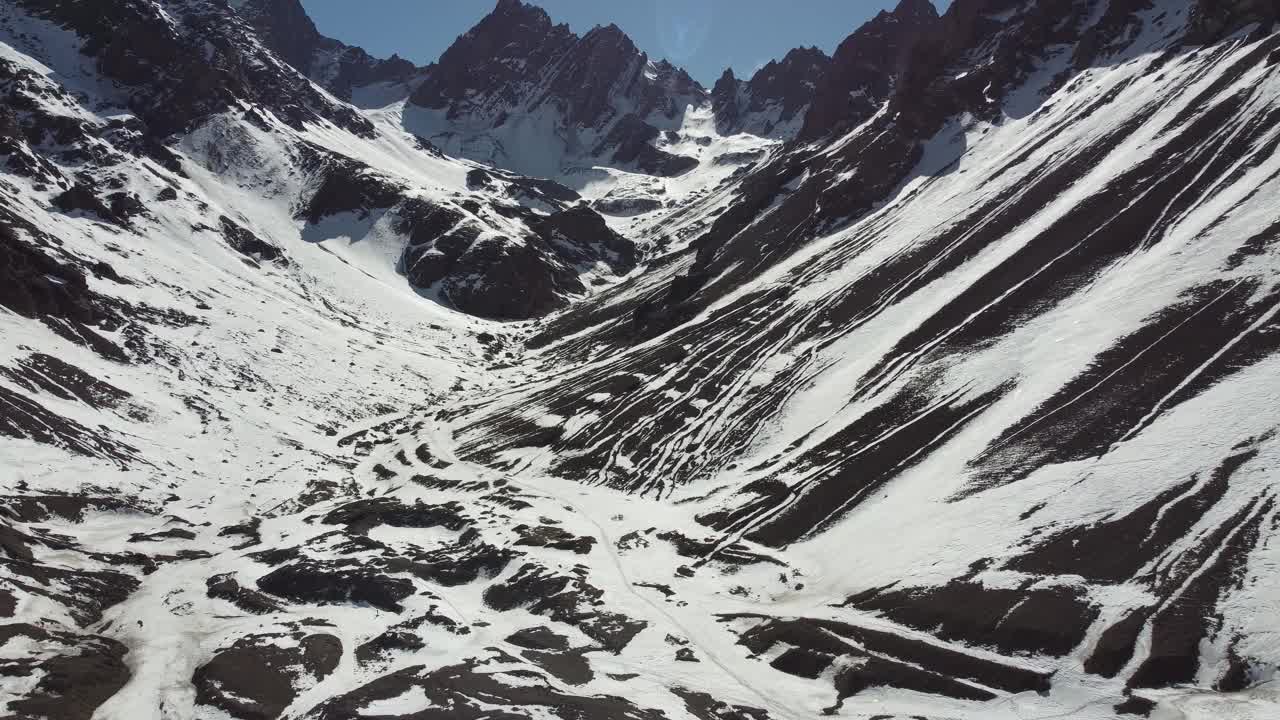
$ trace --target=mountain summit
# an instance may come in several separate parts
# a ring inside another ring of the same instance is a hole
[[[597,27],[578,37],[564,25],[554,25],[543,9],[514,0],[502,0],[493,11],[447,49],[410,97],[410,104],[428,111],[426,122],[436,121],[431,141],[467,156],[522,172],[549,175],[561,169],[556,163],[581,160],[606,163],[661,176],[677,175],[697,165],[694,159],[654,147],[661,131],[679,129],[686,111],[704,102],[707,92],[683,71],[663,61],[653,62],[615,25]],[[522,138],[541,137],[537,153],[522,147]]]

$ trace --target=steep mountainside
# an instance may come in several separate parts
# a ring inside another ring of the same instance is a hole
[[[708,93],[677,68],[651,60],[614,26],[577,36],[533,6],[506,0],[427,69],[376,58],[320,35],[295,0],[15,0],[0,7],[0,464],[9,480],[0,491],[0,719],[788,720],[817,717],[949,720],[1274,718],[1280,710],[1280,203],[1280,4],[1271,0],[954,0],[941,16],[927,0],[906,0],[850,33],[831,58],[800,48],[743,82],[728,74]]]

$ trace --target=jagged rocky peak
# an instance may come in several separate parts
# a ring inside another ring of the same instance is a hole
[[[796,133],[831,62],[830,58],[816,47],[791,49],[782,60],[772,60],[761,68],[747,81],[739,81],[731,69],[727,69],[712,89],[711,98],[720,131],[727,133],[745,132],[788,139]]]
[[[801,47],[793,49],[780,61],[772,60],[754,74],[748,84],[749,88],[756,94],[764,94],[782,98],[796,107],[797,98],[806,98],[806,89],[810,95],[817,82],[829,65],[831,60],[826,54],[816,47]]]
[[[362,49],[322,35],[298,0],[233,0],[231,4],[241,16],[253,26],[262,42],[280,58],[340,98],[351,100],[354,89],[379,82],[408,82],[421,70],[411,62],[396,55],[386,59],[374,58]]]
[[[546,103],[559,107],[570,125],[599,128],[616,119],[622,106],[633,107],[641,116],[657,111],[669,116],[676,97],[701,98],[706,93],[687,73],[663,61],[654,64],[617,25],[597,26],[580,37],[563,24],[555,24],[543,9],[515,0],[501,0],[493,11],[446,50],[411,99],[417,106],[438,109],[447,108],[450,118],[480,115],[501,126],[518,104],[528,111]]]
[[[514,0],[501,0],[493,11],[455,41],[429,69],[428,77],[413,93],[411,100],[416,105],[436,109],[447,108],[451,118],[477,114],[487,102],[518,102],[521,85],[534,81],[554,58],[562,54],[575,37],[566,24],[556,25],[542,8]]]
[[[713,86],[711,93],[713,100],[718,102],[731,98],[733,93],[736,93],[739,88],[739,82],[732,68],[725,69],[720,77]]]
[[[803,139],[815,139],[840,129],[852,127],[871,115],[892,93],[896,78],[902,73],[915,46],[924,35],[939,26],[939,15],[930,0],[902,0],[893,11],[882,11],[841,43],[832,57],[830,64],[817,89],[800,135]]]
[[[501,0],[490,14],[448,48],[409,98],[412,105],[439,113],[424,133],[452,153],[527,174],[550,176],[561,168],[547,165],[586,159],[591,164],[606,164],[646,173],[668,175],[688,170],[695,161],[668,153],[655,145],[661,131],[678,127],[685,109],[706,102],[707,92],[684,71],[664,61],[652,61],[617,25],[597,26],[579,37],[565,24],[555,24],[543,9],[515,0]],[[522,124],[538,133],[556,135],[540,152],[515,147]]]

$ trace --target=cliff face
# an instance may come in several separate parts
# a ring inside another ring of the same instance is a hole
[[[762,67],[747,81],[738,81],[731,70],[726,70],[712,90],[711,101],[720,131],[726,133],[742,132],[788,140],[795,135],[831,66],[830,58],[816,48],[798,48],[791,51],[781,60],[774,60]]]

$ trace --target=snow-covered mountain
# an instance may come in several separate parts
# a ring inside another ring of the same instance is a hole
[[[1280,365],[1280,5],[1270,0],[954,0],[942,15],[925,0],[905,0],[851,33],[830,58],[802,48],[741,81],[728,74],[708,93],[675,66],[651,60],[614,26],[577,36],[535,7],[506,0],[428,68],[377,58],[320,35],[294,0],[10,0],[0,11],[0,469],[0,718],[472,718],[783,720],[830,715],[863,718],[1274,718],[1280,653]]]
[[[547,176],[563,172],[569,163],[593,161],[659,176],[679,175],[697,166],[697,160],[654,144],[659,138],[668,145],[682,125],[689,108],[702,104],[707,93],[688,74],[664,61],[653,62],[615,25],[598,27],[579,37],[565,25],[555,25],[543,9],[515,0],[501,0],[495,10],[448,48],[410,97],[415,124],[430,129],[423,132],[445,150],[528,174]]]

